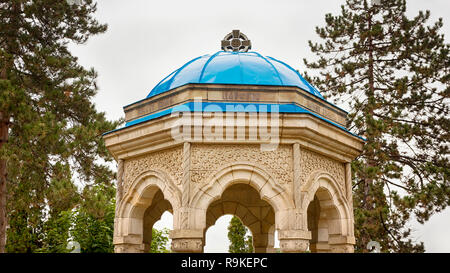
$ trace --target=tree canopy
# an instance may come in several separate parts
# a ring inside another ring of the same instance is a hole
[[[413,241],[408,223],[413,218],[423,224],[432,215],[441,211],[450,204],[449,157],[450,124],[449,119],[450,69],[449,44],[445,42],[444,35],[441,30],[443,23],[442,18],[433,23],[429,21],[430,11],[420,12],[413,18],[406,17],[406,0],[384,0],[378,5],[366,0],[347,0],[338,15],[326,14],[324,26],[315,29],[322,42],[308,42],[317,59],[305,63],[314,76],[308,76],[327,98],[333,100],[338,104],[347,104],[350,109],[347,127],[353,132],[366,138],[363,154],[352,163],[355,216],[355,234],[357,238],[357,251],[365,251],[369,241],[379,241],[383,251],[406,252],[424,252],[423,243]]]
[[[107,188],[112,188],[115,174],[108,166],[112,160],[104,145],[101,134],[116,127],[119,122],[110,122],[105,118],[105,114],[97,111],[93,99],[97,91],[96,79],[97,75],[94,70],[82,67],[68,49],[68,44],[84,44],[90,36],[106,32],[107,26],[98,22],[93,16],[97,5],[91,0],[84,0],[81,5],[58,0],[1,0],[0,5],[0,186],[0,252],[4,252],[6,223],[8,223],[8,251],[33,252],[46,247],[46,240],[60,240],[56,233],[45,233],[54,226],[61,229],[68,220],[60,214],[79,206],[87,208],[83,202],[90,202],[90,188],[83,189],[85,185],[102,185]]]
[[[245,235],[250,231],[243,224],[239,218],[235,216],[233,216],[229,224],[228,229],[228,238],[230,242],[229,249],[229,253],[253,253],[253,240],[251,235]]]

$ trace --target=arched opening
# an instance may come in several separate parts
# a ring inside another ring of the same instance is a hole
[[[164,212],[168,211],[173,214],[173,209],[179,207],[180,203],[179,197],[180,195],[178,190],[167,176],[159,172],[149,171],[141,174],[129,188],[126,195],[122,197],[116,210],[117,214],[115,220],[114,238],[115,252],[120,253],[132,253],[149,252],[151,247],[152,237],[152,227],[161,217]]]
[[[339,213],[332,199],[332,196],[328,190],[324,188],[319,188],[316,192],[313,199],[310,203],[307,209],[307,218],[308,230],[311,231],[311,237],[309,248],[311,252],[330,252],[330,245],[329,241],[331,236],[341,234],[341,222]]]
[[[151,252],[152,234],[152,230],[156,222],[160,220],[162,216],[166,211],[173,215],[173,210],[172,206],[168,200],[164,199],[164,196],[161,190],[158,189],[151,200],[150,204],[145,211],[143,217],[143,236],[144,252]],[[170,228],[171,229],[173,228],[173,224]]]
[[[230,241],[228,237],[229,232],[228,228],[232,219],[235,216],[230,214],[225,214],[220,217],[216,220],[215,224],[210,226],[205,233],[205,242],[209,242],[205,245],[204,252],[207,253],[229,253]],[[246,239],[250,236],[253,237],[253,235],[248,227],[244,225],[247,230],[246,235],[245,233],[244,239]]]
[[[251,231],[253,239],[253,246],[254,252],[259,253],[274,252],[274,235],[275,215],[274,210],[270,204],[262,200],[258,191],[248,184],[237,183],[230,186],[225,189],[220,197],[209,205],[206,214],[206,227],[204,231],[205,235],[208,228],[216,224],[217,220],[224,215],[234,215],[238,217],[247,228]],[[204,235],[205,240],[204,245],[215,242],[209,242]]]
[[[173,230],[173,214],[168,210],[162,214],[160,219],[154,223],[153,228],[159,237],[157,241],[152,236],[151,247],[151,251],[149,252],[156,253],[161,253],[170,252],[171,244],[171,239],[169,238],[169,234],[170,230]]]

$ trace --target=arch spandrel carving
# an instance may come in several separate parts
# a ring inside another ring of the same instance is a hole
[[[300,177],[303,185],[308,182],[312,174],[318,171],[323,171],[321,172],[327,173],[331,176],[335,178],[334,181],[337,181],[336,185],[339,186],[343,192],[345,188],[345,164],[337,161],[314,152],[302,148],[300,159],[301,170]]]
[[[182,159],[183,147],[177,147],[158,151],[134,158],[124,160],[123,187],[126,192],[138,176],[150,170],[157,170],[166,174],[177,186],[181,185],[183,176]]]
[[[147,207],[151,205],[152,194],[156,193],[157,190],[161,190],[164,196],[164,199],[168,200],[173,208],[179,208],[181,205],[181,192],[177,186],[172,181],[168,175],[159,170],[147,170],[136,177],[133,181],[129,183],[129,187],[121,201],[119,206],[117,209],[119,218],[128,218],[133,216],[133,212],[139,207]]]
[[[209,144],[194,144],[192,147],[192,154],[191,179],[192,183],[202,185],[209,182],[211,175],[223,168],[223,166],[238,162],[249,162],[253,165],[265,170],[273,176],[279,184],[291,184],[293,180],[292,145],[280,145],[273,151],[261,151],[260,145],[254,144],[223,144],[219,145]]]

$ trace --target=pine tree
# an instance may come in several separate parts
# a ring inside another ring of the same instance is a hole
[[[380,5],[370,3],[366,0],[346,0],[339,15],[326,14],[326,27],[317,27],[316,31],[323,43],[309,42],[310,48],[318,57],[314,62],[304,61],[308,68],[320,70],[319,74],[311,79],[328,98],[335,99],[337,104],[347,103],[351,110],[348,121],[348,129],[367,139],[362,155],[352,163],[354,190],[355,225],[357,241],[356,251],[365,251],[369,241],[379,241],[383,251],[400,252],[424,252],[424,244],[413,241],[408,223],[414,217],[422,224],[431,216],[450,205],[449,162],[449,97],[450,69],[449,46],[440,30],[443,25],[442,18],[433,24],[429,23],[430,11],[421,12],[413,18],[405,16],[406,0],[382,0]]]
[[[253,243],[252,236],[248,235],[246,237],[248,230],[243,224],[239,218],[235,216],[233,216],[228,227],[228,237],[230,242],[229,249],[229,253],[253,253]]]
[[[116,127],[117,123],[107,121],[104,113],[98,113],[92,100],[98,89],[95,82],[96,73],[93,69],[87,70],[77,63],[77,58],[68,51],[68,43],[84,44],[90,36],[106,31],[106,25],[101,24],[92,16],[96,9],[96,4],[91,0],[84,0],[77,4],[72,1],[50,0],[0,0],[0,253],[5,251],[5,232],[8,215],[10,230],[8,240],[9,244],[18,251],[26,251],[31,252],[40,247],[41,241],[39,234],[43,232],[45,220],[57,216],[63,211],[73,208],[83,197],[74,183],[75,178],[85,183],[112,183],[114,174],[104,163],[111,160],[102,141],[101,134]]]

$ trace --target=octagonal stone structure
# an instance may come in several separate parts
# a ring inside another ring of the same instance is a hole
[[[242,69],[254,69],[254,66],[240,63],[241,79],[234,83],[192,81],[173,87],[174,79],[161,90],[164,81],[145,99],[124,107],[126,123],[125,127],[106,133],[104,139],[107,147],[118,163],[116,210],[114,242],[116,252],[149,252],[153,225],[166,210],[173,214],[172,252],[203,252],[206,230],[221,216],[227,214],[236,215],[252,232],[255,252],[274,252],[274,233],[277,229],[281,252],[352,252],[355,241],[350,162],[361,153],[364,140],[345,129],[346,112],[323,99],[320,95],[301,85],[242,83]],[[257,66],[256,73],[264,73],[263,68]],[[207,73],[203,65],[201,73]],[[231,73],[228,68],[222,73]],[[180,71],[170,75],[180,75]]]

